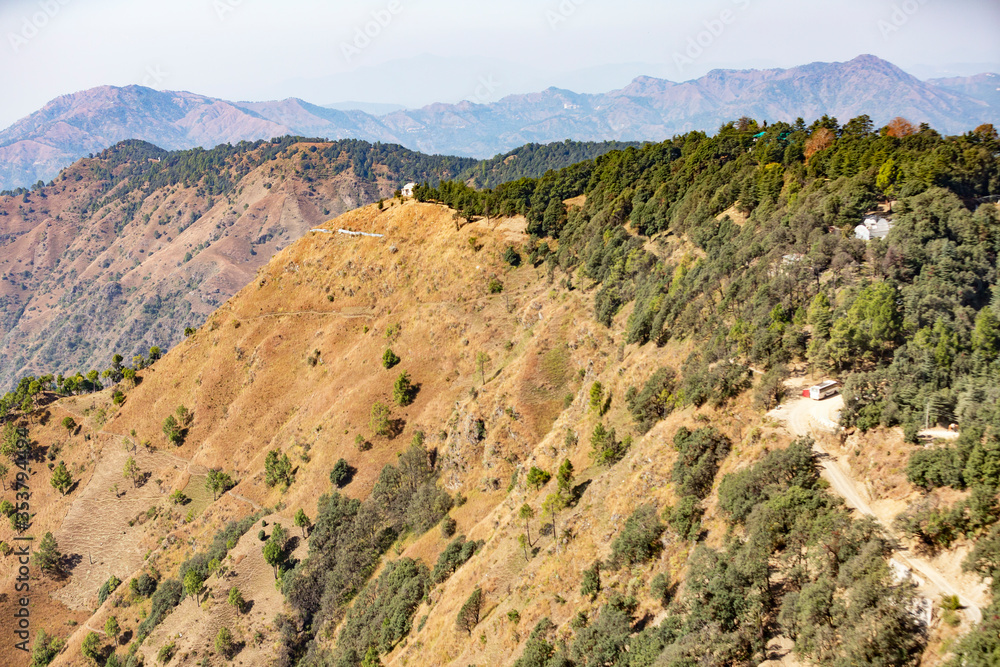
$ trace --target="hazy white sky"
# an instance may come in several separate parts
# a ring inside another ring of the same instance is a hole
[[[350,100],[420,104],[469,98],[482,101],[557,84],[587,93],[619,86],[640,73],[685,81],[716,67],[787,67],[814,61],[846,60],[870,52],[921,76],[1000,69],[1000,0],[508,0],[489,2],[475,0],[73,0],[0,0],[0,88],[0,129],[57,96],[100,85],[141,84],[160,89],[187,90],[233,100],[268,99],[295,95],[319,104]],[[421,57],[408,66],[392,61]]]

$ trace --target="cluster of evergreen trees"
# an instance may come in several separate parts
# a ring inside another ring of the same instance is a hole
[[[596,142],[579,142],[567,140],[561,143],[542,144],[530,143],[488,160],[483,160],[461,174],[457,180],[464,181],[477,188],[492,188],[504,183],[527,177],[538,176],[566,166],[590,160],[610,152],[624,150],[630,147],[639,147],[641,143],[612,141]]]
[[[453,499],[436,485],[436,475],[429,453],[419,444],[415,443],[400,455],[396,465],[385,465],[370,495],[364,502],[349,498],[336,492],[322,496],[317,507],[317,517],[310,537],[308,558],[280,575],[283,593],[299,617],[294,624],[307,632],[291,635],[283,647],[279,662],[292,665],[294,657],[305,653],[305,665],[356,665],[373,646],[376,655],[390,651],[409,632],[412,615],[431,585],[431,575],[426,567],[407,559],[395,562],[375,581],[366,585],[381,557],[404,531],[420,534],[437,525],[452,507]],[[334,655],[312,640],[324,627],[333,628],[347,613],[348,617]],[[366,603],[348,613],[348,605],[361,593]]]
[[[39,407],[38,402],[43,392],[54,392],[61,395],[71,395],[92,393],[123,382],[134,386],[138,378],[137,373],[161,357],[160,347],[155,346],[149,349],[148,355],[134,355],[131,366],[125,366],[123,357],[117,353],[112,356],[110,366],[102,371],[90,370],[85,374],[78,372],[74,375],[58,375],[26,376],[20,379],[14,389],[0,397],[0,421],[17,413],[28,414]],[[124,399],[124,394],[115,394],[116,403]]]
[[[650,582],[652,595],[663,602],[666,616],[659,624],[634,632],[638,599],[613,591],[590,619],[584,614],[569,623],[573,631],[570,640],[546,617],[533,629],[516,667],[586,667],[615,664],[630,667],[757,664],[765,658],[767,641],[780,634],[795,639],[797,652],[820,664],[913,665],[924,639],[912,612],[914,595],[911,585],[898,585],[885,560],[892,547],[870,519],[853,521],[841,501],[822,489],[809,441],[797,441],[786,449],[773,451],[753,466],[723,478],[719,493],[720,508],[733,529],[721,549],[695,546],[684,585],[675,594],[661,577]],[[614,542],[610,562],[593,566],[586,592],[595,596],[600,590],[598,571],[630,563],[642,564],[656,555],[663,528],[651,506],[642,506],[630,517]],[[688,453],[693,440],[705,441],[714,438],[710,428],[698,434],[678,433]],[[705,477],[710,484],[715,469],[705,469]]]
[[[943,137],[930,128],[897,121],[877,131],[865,116],[842,125],[826,116],[811,125],[779,123],[766,128],[747,120],[725,126],[713,137],[694,132],[657,145],[611,153],[567,169],[481,191],[456,182],[417,188],[418,199],[447,203],[468,218],[513,214],[527,215],[533,246],[554,238],[557,250],[541,258],[551,271],[578,272],[595,290],[595,317],[608,326],[628,303],[633,307],[625,325],[627,343],[664,345],[671,340],[695,339],[701,343],[676,376],[663,368],[642,392],[632,389],[626,399],[641,430],[680,403],[722,402],[749,387],[749,366],[765,368],[774,385],[786,362],[800,360],[845,380],[843,424],[866,428],[900,425],[912,441],[924,425],[958,423],[965,436],[954,446],[921,451],[909,464],[910,479],[927,489],[945,485],[974,490],[973,498],[951,508],[934,508],[902,521],[908,531],[937,543],[963,534],[981,543],[968,567],[989,576],[1000,559],[997,495],[1000,460],[1000,293],[997,289],[997,255],[1000,250],[1000,212],[988,197],[1000,191],[1000,142],[993,126],[982,126],[962,136]],[[790,631],[831,635],[798,640],[801,651],[823,662],[840,660],[831,637],[845,637],[825,608],[820,615],[781,607]],[[887,239],[865,242],[854,237],[853,228],[880,204],[895,224]],[[667,242],[682,236],[699,251],[668,261],[646,250],[651,236]],[[840,582],[836,573],[802,590],[811,599],[837,599]],[[862,535],[871,571],[889,547],[872,535]],[[670,516],[680,526],[690,526],[698,508],[690,502]],[[562,200],[586,194],[586,203],[567,212]],[[891,664],[903,664],[911,645],[892,655]],[[985,627],[967,642],[987,642]],[[889,609],[872,610],[879,623]],[[882,573],[877,586],[888,586]]]

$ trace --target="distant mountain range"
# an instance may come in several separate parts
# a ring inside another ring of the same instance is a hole
[[[601,94],[580,94],[553,87],[537,93],[508,96],[494,103],[433,104],[416,110],[398,109],[384,115],[319,106],[295,98],[265,102],[231,102],[186,92],[159,91],[139,86],[121,88],[106,86],[60,97],[0,133],[0,189],[10,189],[49,180],[74,160],[128,139],[140,139],[173,150],[289,135],[390,142],[427,153],[488,157],[530,142],[619,140],[626,141],[662,140],[689,130],[713,131],[724,123],[744,115],[767,121],[812,119],[827,113],[843,121],[867,113],[878,126],[897,116],[928,123],[944,133],[961,133],[987,121],[1000,124],[1000,76],[992,74],[922,81],[886,61],[865,54],[845,63],[815,63],[789,69],[747,70],[715,70],[698,79],[679,83],[643,76],[621,89]],[[370,112],[391,108],[366,106]]]

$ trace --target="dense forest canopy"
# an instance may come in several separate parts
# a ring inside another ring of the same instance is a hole
[[[543,259],[553,268],[576,269],[596,284],[595,316],[607,325],[624,305],[634,303],[627,325],[628,343],[665,342],[696,335],[710,343],[690,368],[735,358],[768,368],[802,357],[816,368],[848,378],[846,423],[861,426],[960,422],[962,426],[997,422],[997,368],[1000,295],[996,294],[996,256],[1000,246],[1000,211],[987,197],[1000,191],[1000,144],[991,125],[958,137],[943,137],[929,127],[891,126],[875,131],[865,116],[841,125],[826,116],[810,125],[778,123],[763,129],[751,120],[725,126],[713,138],[697,131],[660,144],[612,153],[535,179],[522,179],[479,192],[455,181],[417,188],[417,198],[445,202],[467,216],[525,214]],[[645,249],[648,239],[674,235],[687,237],[702,255],[671,264]],[[867,214],[890,204],[894,228],[886,240],[860,241],[852,232]],[[586,204],[566,212],[562,200],[586,194]]]

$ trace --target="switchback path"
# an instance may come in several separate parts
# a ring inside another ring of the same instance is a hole
[[[875,519],[898,544],[902,545],[902,541],[893,529],[890,522],[876,513],[860,491],[857,482],[850,472],[841,467],[836,460],[815,441],[815,436],[830,431],[830,425],[837,422],[836,416],[843,407],[843,397],[838,395],[819,402],[800,395],[768,413],[772,417],[785,423],[786,428],[795,436],[814,436],[814,450],[819,456],[822,477],[830,483],[831,489],[845,500],[848,506]],[[969,620],[976,624],[982,621],[982,613],[977,601],[980,595],[963,587],[960,583],[951,579],[926,559],[912,553],[900,545],[894,556],[896,560],[923,579],[921,589],[932,601],[938,601],[940,595],[957,595]],[[801,388],[792,387],[793,392]]]

